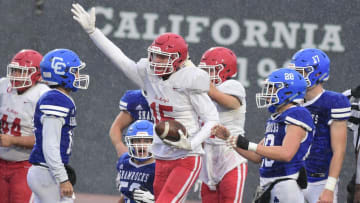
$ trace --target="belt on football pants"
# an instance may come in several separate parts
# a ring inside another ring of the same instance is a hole
[[[49,167],[41,163],[32,163],[32,165],[41,166],[42,167],[49,168]]]
[[[311,177],[318,178],[322,178],[326,177],[326,174],[324,173],[309,173],[310,178]]]

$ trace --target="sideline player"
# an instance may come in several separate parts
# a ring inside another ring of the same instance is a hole
[[[220,124],[226,127],[233,134],[244,134],[244,130],[246,106],[246,95],[245,90],[241,83],[230,78],[234,77],[237,73],[237,59],[235,54],[229,49],[222,47],[213,47],[208,50],[202,55],[199,67],[208,72],[210,77],[211,83],[210,90],[208,94],[215,103],[219,114]],[[203,167],[198,178],[203,182],[201,188],[201,196],[202,202],[217,202],[221,203],[232,202],[242,202],[244,186],[247,173],[247,160],[231,148],[227,147],[225,141],[214,136],[205,140],[204,148],[205,152],[203,163]]]
[[[72,150],[73,130],[76,126],[76,109],[74,101],[70,96],[70,92],[74,92],[80,89],[87,89],[89,81],[89,75],[80,75],[80,70],[84,68],[85,64],[79,58],[77,54],[70,50],[66,49],[55,49],[46,54],[40,64],[41,72],[43,78],[49,85],[52,89],[41,96],[36,105],[34,121],[36,141],[29,160],[33,164],[30,168],[27,177],[29,186],[35,195],[34,200],[35,203],[44,202],[65,202],[69,203],[73,202],[73,186],[75,179],[75,173],[72,168],[68,166],[70,156]]]
[[[260,186],[258,191],[267,191],[268,197],[267,202],[279,202],[300,203],[304,203],[304,196],[297,181],[306,176],[300,172],[304,166],[304,159],[310,147],[314,131],[314,124],[310,113],[306,108],[299,105],[304,99],[306,88],[306,83],[303,77],[297,72],[288,68],[282,68],[272,72],[265,82],[261,93],[256,94],[256,100],[258,108],[262,108],[267,107],[272,114],[266,123],[265,138],[261,140],[259,144],[250,142],[244,137],[240,135],[230,135],[230,132],[223,133],[225,127],[215,127],[213,133],[221,138],[227,138],[227,142],[239,152],[243,156],[256,163],[261,163],[260,172]],[[261,197],[265,198],[266,194]]]
[[[342,166],[343,161],[346,150],[347,130],[347,121],[351,114],[351,108],[348,99],[340,93],[325,90],[322,83],[328,80],[330,69],[330,60],[324,52],[318,49],[302,49],[293,55],[289,66],[302,74],[307,82],[307,91],[305,97],[306,103],[303,105],[311,112],[316,128],[315,134],[309,156],[306,160],[306,169],[309,183],[307,188],[304,192],[306,200],[310,203],[337,202],[337,190],[338,180]]]
[[[147,92],[147,100],[151,108],[155,123],[164,120],[175,119],[180,122],[187,128],[188,138],[182,133],[178,142],[172,142],[165,139],[163,142],[158,136],[154,136],[153,144],[151,149],[156,161],[154,188],[156,203],[183,202],[186,195],[198,176],[201,168],[201,154],[204,154],[201,144],[204,140],[210,136],[210,131],[213,126],[218,123],[218,113],[215,106],[207,94],[209,90],[210,84],[208,75],[203,71],[189,64],[192,64],[188,57],[188,48],[186,43],[182,37],[173,33],[165,33],[158,36],[148,48],[148,59],[142,59],[137,63],[130,59],[99,30],[95,26],[95,10],[93,7],[88,14],[79,4],[73,4],[72,12],[75,19],[89,35],[97,47],[130,79]],[[204,120],[204,125],[200,126],[198,119]]]
[[[119,191],[123,194],[122,197],[124,199],[119,202],[132,203],[139,202],[150,203],[154,203],[153,189],[153,185],[155,169],[155,161],[149,150],[153,140],[153,124],[147,120],[138,120],[129,126],[128,130],[125,137],[126,144],[128,148],[128,153],[124,153],[119,159],[117,165],[117,169],[118,173],[117,178],[117,183]]]
[[[123,153],[127,152],[127,148],[124,144],[122,140],[122,134],[123,130],[127,128],[130,124],[137,120],[146,120],[153,121],[149,106],[145,98],[145,93],[141,90],[127,90],[120,100],[119,104],[120,112],[114,120],[109,132],[109,135],[114,146],[117,152],[119,158]]]
[[[351,108],[352,112],[351,116],[348,121],[348,128],[353,134],[353,143],[355,154],[355,161],[356,165],[355,169],[355,173],[350,181],[347,186],[347,203],[355,203],[360,202],[360,158],[359,154],[360,146],[360,128],[359,130],[360,124],[360,86],[357,86],[357,87],[347,90],[343,93],[349,100],[351,104]]]
[[[1,118],[0,151],[0,202],[5,203],[18,203],[29,202],[31,195],[31,191],[27,184],[26,177],[28,169],[31,165],[28,161],[31,150],[35,142],[35,137],[33,133],[32,119],[35,111],[35,106],[38,99],[41,95],[49,89],[47,85],[39,83],[41,76],[39,64],[43,57],[39,52],[29,49],[24,49],[15,54],[7,68],[7,77],[0,79],[0,114]]]

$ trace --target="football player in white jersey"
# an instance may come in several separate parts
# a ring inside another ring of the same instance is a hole
[[[244,134],[244,129],[246,106],[246,97],[245,90],[241,83],[236,80],[230,79],[237,74],[237,60],[236,56],[231,50],[224,47],[213,47],[208,50],[202,55],[199,67],[209,73],[211,84],[209,95],[211,99],[215,102],[219,115],[220,123],[228,128],[232,134]],[[243,192],[247,171],[247,160],[237,153],[234,149],[227,147],[225,141],[213,136],[205,140],[204,147],[205,153],[203,161],[203,167],[199,176],[202,183],[201,190],[201,196],[202,202],[217,202],[221,203],[234,202],[242,202],[243,196]]]
[[[152,152],[156,160],[156,165],[154,187],[154,193],[156,202],[183,202],[187,193],[199,175],[202,164],[201,156],[204,152],[201,143],[210,136],[211,128],[218,123],[218,113],[215,106],[207,94],[210,86],[210,81],[207,73],[194,66],[188,58],[188,48],[186,43],[182,37],[173,33],[165,33],[158,36],[148,48],[148,58],[142,59],[137,63],[129,58],[98,29],[95,26],[95,11],[93,7],[88,14],[79,4],[73,4],[72,11],[75,19],[89,35],[97,47],[131,80],[147,92],[147,100],[150,106],[155,123],[164,120],[175,119],[183,124],[187,129],[187,133],[188,137],[182,134],[180,140],[176,142],[172,142],[167,140],[163,141],[155,134],[152,148]],[[204,125],[200,126],[198,119],[204,120]]]
[[[26,177],[28,169],[31,165],[28,161],[31,150],[35,142],[35,137],[33,133],[32,119],[35,111],[35,105],[38,99],[43,93],[49,89],[45,84],[38,83],[41,77],[39,65],[43,57],[40,53],[34,50],[24,49],[17,53],[12,59],[10,63],[7,67],[7,77],[0,79],[0,114],[1,118],[0,151],[0,202],[5,203],[18,203],[29,202],[31,195],[31,191],[27,184]]]

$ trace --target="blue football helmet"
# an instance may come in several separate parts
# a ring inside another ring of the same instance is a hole
[[[45,81],[50,85],[59,85],[72,90],[73,91],[77,91],[77,89],[87,89],[89,82],[89,75],[81,75],[80,72],[81,69],[85,68],[86,65],[80,59],[77,54],[70,50],[66,49],[56,49],[47,53],[43,58],[40,64],[40,68],[42,77],[44,81]]]
[[[291,102],[298,103],[302,102],[306,92],[307,85],[302,75],[296,71],[292,69],[288,68],[283,68],[275,70],[271,73],[269,77],[265,80],[263,88],[261,93],[257,93],[256,96],[257,108],[263,108],[267,107],[270,112],[273,113],[280,107]]]
[[[153,123],[147,120],[138,120],[129,126],[125,139],[126,144],[128,147],[128,152],[131,157],[139,161],[145,161],[151,158],[153,156],[152,155],[149,150],[153,140]]]
[[[290,68],[294,69],[303,75],[307,83],[307,86],[310,87],[328,80],[329,76],[330,68],[330,59],[322,50],[311,48],[307,49],[303,49],[294,54],[291,60],[289,67]]]

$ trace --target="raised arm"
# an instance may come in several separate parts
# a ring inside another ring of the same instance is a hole
[[[116,67],[124,72],[126,76],[141,87],[143,87],[142,79],[140,77],[138,71],[138,64],[129,58],[112,42],[98,29],[95,26],[96,17],[95,14],[95,8],[91,8],[89,13],[79,4],[73,4],[71,11],[74,14],[73,19],[79,23],[83,29],[87,32],[94,43],[112,62]]]

